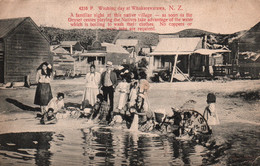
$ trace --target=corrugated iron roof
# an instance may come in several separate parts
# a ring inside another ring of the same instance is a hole
[[[64,47],[69,47],[71,44],[72,46],[76,45],[77,41],[61,41],[60,45]]]
[[[136,39],[117,39],[115,44],[117,45],[124,46],[134,46],[138,45],[138,40]]]
[[[231,52],[230,50],[218,49],[199,49],[193,52],[196,53],[204,55],[209,55],[218,53]]]
[[[51,51],[57,54],[70,54],[68,51],[61,47],[58,47],[54,49]]]
[[[4,38],[7,34],[13,30],[19,25],[26,19],[30,17],[20,17],[22,18],[18,18],[4,19],[0,19],[0,38]]]
[[[201,40],[201,38],[197,38],[196,37],[192,38],[162,38],[160,42],[158,44],[154,51],[149,55],[170,55],[170,53],[175,54],[188,54],[191,52],[195,51],[198,45]]]
[[[129,54],[128,51],[127,51],[123,48],[121,46],[109,43],[101,43],[101,45],[106,47],[106,52],[111,53],[116,53]]]

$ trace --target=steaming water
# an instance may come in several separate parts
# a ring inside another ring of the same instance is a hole
[[[233,133],[225,130],[225,125],[215,130],[221,135],[229,138],[221,142],[221,144],[212,146],[206,144],[198,143],[194,141],[177,140],[173,137],[164,135],[147,134],[104,128],[95,127],[82,129],[74,129],[57,132],[42,132],[14,133],[4,134],[0,135],[0,164],[3,165],[203,165],[216,164],[235,165],[239,164],[246,165],[250,165],[256,157],[260,155],[260,148],[259,144],[260,136],[259,127],[247,125],[243,127],[236,124],[229,124],[237,128],[239,132]]]

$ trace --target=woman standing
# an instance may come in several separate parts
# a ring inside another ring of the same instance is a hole
[[[51,65],[46,62],[45,62],[41,64],[37,69],[36,79],[37,85],[34,102],[34,104],[39,105],[40,105],[42,115],[43,114],[46,112],[46,107],[51,99],[52,99],[52,95],[50,83],[51,79],[52,72],[52,68]]]
[[[96,72],[95,69],[95,65],[91,65],[90,68],[90,73],[87,73],[86,75],[86,79],[85,90],[83,96],[82,103],[87,103],[91,105],[92,107],[96,102],[96,97],[99,93],[99,88],[100,80],[101,76],[100,73]]]

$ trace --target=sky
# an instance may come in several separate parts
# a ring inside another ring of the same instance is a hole
[[[126,13],[142,13],[158,15],[165,14],[173,14],[188,13],[192,14],[191,26],[182,26],[178,27],[172,26],[159,26],[159,23],[155,23],[155,30],[152,32],[165,33],[173,33],[184,29],[191,28],[200,29],[216,33],[228,34],[244,30],[248,30],[260,21],[260,0],[138,0],[64,0],[0,0],[0,19],[22,17],[31,17],[37,25],[51,26],[66,29],[75,28],[70,26],[68,19],[71,15],[71,13],[83,13],[96,14],[101,13],[97,6],[112,7],[143,6],[148,7],[165,7],[166,11],[135,11],[131,10],[122,12],[117,11],[115,12],[123,14]],[[176,9],[181,6],[182,11],[170,11],[169,6],[173,5]],[[82,11],[78,9],[81,6],[88,7],[93,6],[93,10],[86,10]],[[102,11],[105,14],[112,13],[115,11]]]

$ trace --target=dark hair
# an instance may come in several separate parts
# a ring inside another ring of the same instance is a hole
[[[60,91],[57,95],[57,98],[62,97],[64,98],[64,93],[60,93]]]
[[[49,108],[47,112],[47,113],[50,112],[54,112],[54,109],[53,108]]]
[[[94,64],[91,64],[90,68],[93,68],[91,67],[96,68]]]
[[[142,79],[146,79],[147,78],[147,74],[143,71],[139,73],[140,78]]]
[[[144,98],[138,95],[136,99],[136,105],[135,103],[137,112],[141,113],[140,112],[142,111],[144,104]],[[142,98],[140,107],[138,107],[138,97],[141,97]]]
[[[104,98],[102,94],[98,94],[97,97],[102,103],[104,99]]]
[[[211,93],[208,93],[207,98],[207,103],[215,103],[216,102],[216,98],[215,94]]]
[[[46,75],[46,78],[48,76],[49,78],[52,72],[52,69],[48,68],[48,64],[49,65],[47,62],[43,62],[37,69],[38,70],[36,71],[41,70],[41,74],[44,75]],[[44,64],[47,68],[47,72],[46,74],[42,68]]]

